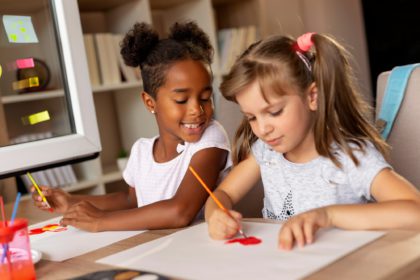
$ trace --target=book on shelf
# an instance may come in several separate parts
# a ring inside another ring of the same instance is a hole
[[[101,83],[99,69],[97,56],[95,48],[95,43],[94,39],[93,34],[83,34],[84,43],[87,61],[90,79],[92,85],[95,86],[100,85]]]
[[[96,33],[94,35],[96,48],[98,57],[101,80],[103,85],[110,85],[117,84],[121,82],[121,78],[119,69],[118,64],[118,60],[115,54],[113,44],[113,38],[111,33]]]
[[[83,35],[89,73],[92,85],[94,86],[101,85],[111,85],[121,83],[122,81],[131,82],[136,82],[141,80],[140,70],[139,67],[131,67],[126,65],[120,53],[121,47],[120,45],[123,40],[124,36],[123,34],[102,33],[87,33]]]
[[[57,186],[59,185],[55,175],[52,169],[48,169],[44,170],[44,171],[48,181],[51,186]]]
[[[120,53],[121,47],[120,45],[123,40],[124,36],[123,34],[112,34],[113,42],[113,48],[116,58],[117,56],[119,68],[125,81],[130,82],[140,81],[139,80],[139,78],[136,72],[139,67],[134,68],[127,65],[126,65],[122,56]]]

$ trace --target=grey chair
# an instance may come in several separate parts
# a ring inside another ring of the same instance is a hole
[[[404,98],[401,105],[391,131],[387,140],[392,148],[390,156],[391,164],[397,172],[406,178],[418,188],[420,189],[420,68],[415,68],[411,75],[406,89]],[[377,84],[376,111],[376,116],[378,116],[382,102],[386,85],[390,72],[382,72],[378,77]]]

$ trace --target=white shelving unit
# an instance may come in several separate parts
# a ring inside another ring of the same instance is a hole
[[[84,163],[80,166],[75,166],[76,172],[84,172],[88,170],[93,170],[92,174],[97,174],[96,179],[87,179],[74,186],[70,186],[68,190],[84,189],[94,185],[101,185],[105,187],[109,184],[122,183],[122,177],[116,166],[117,157],[121,148],[129,151],[133,143],[140,137],[151,137],[158,133],[154,118],[144,107],[140,97],[143,85],[138,82],[133,83],[122,83],[110,86],[93,86],[93,93],[102,147],[102,151],[99,159]],[[137,22],[144,22],[151,23],[163,37],[174,21],[194,20],[209,34],[212,45],[216,45],[216,33],[211,1],[207,0],[203,1],[168,1],[126,0],[118,1],[108,0],[78,0],[83,33],[97,33],[106,32],[124,34]],[[217,70],[217,59],[212,67]]]

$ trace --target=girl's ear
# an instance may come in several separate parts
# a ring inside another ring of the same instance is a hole
[[[318,89],[314,81],[308,88],[308,96],[307,94],[309,109],[312,111],[316,111],[318,107]]]
[[[150,112],[154,114],[155,112],[155,102],[154,98],[149,95],[149,94],[144,91],[141,94],[142,99],[146,107]]]

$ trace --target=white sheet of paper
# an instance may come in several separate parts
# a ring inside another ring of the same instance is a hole
[[[136,235],[145,231],[113,231],[93,233],[80,230],[73,227],[69,226],[66,231],[56,232],[45,232],[35,235],[30,235],[30,242],[31,248],[42,252],[42,258],[53,261],[61,261],[84,254],[89,252],[106,246],[119,241]],[[40,228],[50,224],[57,224],[62,217],[58,217],[33,225],[29,226],[29,229]]]
[[[140,245],[113,255],[97,260],[98,263],[154,272],[173,277],[191,279],[296,279],[301,278],[313,272],[369,242],[383,235],[383,232],[365,231],[345,231],[337,229],[320,230],[315,243],[286,252],[278,249],[277,244],[277,237],[281,225],[277,224],[254,223],[246,222],[242,224],[246,235],[258,237],[264,241],[258,245],[244,246],[237,243],[227,244],[223,241],[216,241],[209,238],[207,231],[207,225],[203,223],[175,233],[171,235]]]

